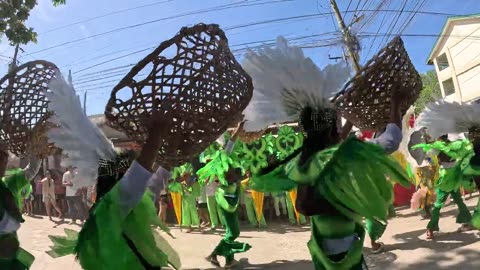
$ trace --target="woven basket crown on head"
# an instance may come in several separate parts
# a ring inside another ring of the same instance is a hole
[[[3,127],[0,133],[0,138],[8,143],[10,151],[18,156],[31,155],[35,155],[41,157],[46,157],[55,150],[49,146],[46,134],[49,127],[48,120],[51,115],[48,111],[48,101],[45,94],[49,90],[48,87],[50,81],[57,76],[58,69],[55,64],[42,60],[36,60],[24,64],[17,67],[12,70],[0,80],[0,107],[2,108],[1,117]]]
[[[164,139],[159,156],[162,166],[173,167],[183,163],[202,152],[205,148],[216,140],[237,119],[249,102],[252,95],[253,87],[251,79],[238,63],[229,48],[227,39],[223,31],[215,24],[199,24],[192,27],[185,27],[173,38],[164,42],[150,54],[138,63],[114,88],[105,113],[110,125],[138,141],[144,141],[147,130],[143,121],[151,115],[153,110],[162,110],[172,120],[170,126],[162,127],[170,131]]]

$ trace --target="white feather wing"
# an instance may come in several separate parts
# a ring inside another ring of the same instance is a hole
[[[76,186],[81,187],[94,185],[96,180],[99,159],[113,159],[115,155],[113,144],[108,140],[100,129],[93,123],[87,117],[82,109],[79,99],[74,90],[60,75],[57,78],[51,81],[49,87],[51,91],[46,94],[49,101],[48,110],[55,114],[50,121],[57,126],[48,132],[48,137],[50,142],[54,143],[57,147],[61,148],[66,156],[62,165],[65,166],[76,166],[78,172]]]
[[[464,104],[460,104],[456,102],[447,102],[442,100],[429,104],[426,108],[420,115],[417,122],[417,129],[424,127],[427,127],[427,133],[434,138],[437,138],[443,135],[469,132],[468,131],[470,127],[476,126],[480,126],[480,104],[474,103]]]
[[[301,109],[307,106],[318,107],[331,107],[330,100],[348,78],[350,74],[349,68],[343,63],[329,65],[322,70],[317,67],[310,58],[305,57],[301,49],[297,47],[289,47],[284,37],[278,37],[276,49],[265,47],[258,52],[248,51],[242,66],[252,78],[254,87],[253,97],[244,112],[246,122],[244,127],[245,131],[259,131],[270,125],[291,121],[298,120]]]

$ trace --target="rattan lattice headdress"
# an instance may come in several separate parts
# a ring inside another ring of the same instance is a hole
[[[382,130],[388,123],[390,114],[391,102],[390,100],[394,93],[402,93],[403,98],[401,106],[403,115],[416,100],[422,88],[422,83],[421,78],[411,61],[404,47],[403,41],[400,37],[396,37],[384,48],[377,53],[361,70],[352,80],[348,82],[343,90],[336,96],[335,101],[342,116],[351,122],[360,129],[364,129],[378,131]]]
[[[29,62],[15,68],[0,80],[0,106],[2,109],[2,116],[3,128],[0,134],[0,138],[8,143],[10,151],[18,156],[22,156],[28,153],[39,156],[46,156],[52,152],[52,148],[47,144],[46,133],[49,127],[47,120],[51,116],[47,109],[48,105],[48,101],[45,95],[48,91],[48,85],[51,80],[56,77],[56,73],[57,67],[52,63],[41,60],[37,60]]]
[[[100,159],[99,161],[98,176],[115,176],[119,174],[120,173],[125,173],[132,163],[135,157],[135,156],[134,152],[129,151],[131,152],[122,153],[118,154],[115,159],[111,160]]]
[[[158,156],[163,167],[173,167],[183,163],[200,153],[220,136],[239,116],[250,100],[252,93],[252,83],[250,78],[237,62],[229,49],[227,39],[223,31],[216,25],[199,24],[192,27],[182,28],[176,36],[164,42],[155,50],[136,65],[120,82],[113,90],[105,112],[111,126],[122,131],[130,137],[141,141],[145,140],[146,130],[143,120],[149,117],[154,109],[165,111],[165,115],[173,119],[171,126],[161,127],[170,131],[163,140],[163,146]]]
[[[254,85],[254,92],[252,100],[244,112],[246,122],[244,126],[246,131],[260,131],[273,124],[297,121],[303,117],[305,129],[319,131],[332,126],[334,121],[335,108],[331,105],[330,100],[348,78],[350,71],[348,67],[343,63],[327,66],[323,69],[319,69],[310,58],[305,57],[301,48],[288,46],[287,41],[282,37],[278,37],[276,48],[265,47],[257,52],[251,51],[247,52],[243,66],[252,78]]]

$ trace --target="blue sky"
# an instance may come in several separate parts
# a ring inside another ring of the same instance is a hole
[[[87,110],[89,114],[102,113],[112,88],[129,70],[129,68],[119,68],[136,62],[144,57],[156,46],[175,35],[181,27],[200,23],[216,23],[225,28],[271,19],[331,12],[328,0],[298,0],[215,11],[189,16],[178,16],[181,14],[239,2],[247,4],[253,2],[266,2],[271,0],[96,0],[67,0],[67,6],[54,8],[49,0],[38,0],[39,4],[32,13],[28,22],[38,33],[38,43],[22,46],[24,51],[19,59],[22,63],[36,59],[48,60],[58,65],[65,74],[71,68],[76,89],[81,94],[88,89]],[[230,46],[235,49],[241,49],[248,46],[237,44],[250,43],[250,47],[260,44],[251,42],[275,39],[279,34],[289,38],[303,37],[295,40],[305,45],[313,44],[334,45],[322,47],[304,49],[305,53],[320,66],[335,62],[329,56],[341,56],[341,43],[337,43],[339,35],[338,28],[330,15],[323,16],[319,16],[278,23],[272,23],[234,29],[226,31]],[[410,36],[417,34],[434,35],[440,32],[448,15],[417,14],[403,32],[403,38],[410,56],[419,71],[424,72],[433,68],[424,64],[436,38],[429,36]],[[362,28],[360,26],[371,18],[372,12],[366,11],[358,11],[357,16],[365,15],[364,19],[353,25],[353,30],[361,36],[360,43],[362,47],[362,63],[367,60],[392,37],[374,39],[371,34],[389,32],[387,27],[394,23],[396,13],[382,11]],[[480,4],[478,0],[427,0],[421,11],[445,13],[462,15],[480,13]],[[373,10],[381,0],[359,1],[337,0],[340,10],[345,11],[351,1],[349,10],[362,9]],[[0,45],[0,73],[5,74],[7,67],[7,56],[13,56],[13,50],[4,40]],[[158,19],[167,18],[160,21],[108,34],[91,37],[115,29]],[[404,0],[390,0],[382,9],[399,10],[403,6]],[[397,34],[410,13],[404,12],[398,21],[397,26],[391,33]],[[414,10],[416,3],[424,1],[408,0],[404,10]],[[93,20],[85,20],[114,12],[131,9],[127,11]],[[348,12],[345,19],[348,24],[352,21],[353,12]],[[149,7],[132,9],[144,5]],[[84,40],[65,44],[78,39]],[[57,45],[61,45],[53,49],[48,48]]]

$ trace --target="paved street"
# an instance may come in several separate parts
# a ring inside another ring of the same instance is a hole
[[[372,255],[368,247],[364,248],[371,269],[425,270],[430,269],[465,270],[480,270],[480,233],[476,231],[465,233],[457,233],[454,215],[457,211],[455,206],[451,204],[442,211],[442,218],[440,222],[441,232],[434,241],[426,241],[424,234],[427,220],[422,220],[419,214],[415,213],[409,209],[400,209],[396,218],[392,219],[382,240],[387,246],[387,250],[384,254]],[[313,269],[309,260],[310,258],[306,245],[309,235],[309,229],[271,224],[267,230],[248,230],[242,231],[241,240],[250,243],[253,247],[249,252],[238,255],[243,269],[309,270]],[[37,257],[31,270],[76,270],[81,269],[72,256],[56,259],[51,258],[43,252],[48,249],[50,242],[47,235],[52,234],[61,234],[64,228],[80,229],[79,227],[63,224],[57,225],[45,219],[33,218],[28,218],[19,233],[22,246]],[[184,269],[213,269],[203,259],[215,246],[221,238],[221,234],[184,234],[177,229],[173,229],[173,233],[177,238],[170,241],[179,252],[181,256]],[[472,210],[477,201],[478,195],[466,201]]]

